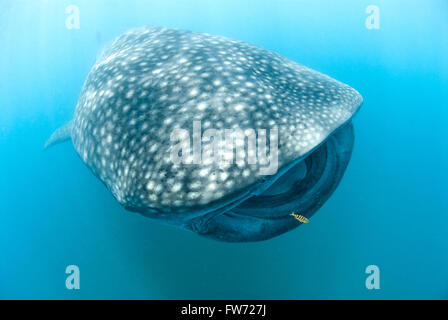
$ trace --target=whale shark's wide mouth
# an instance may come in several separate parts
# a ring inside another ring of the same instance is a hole
[[[349,123],[340,128],[319,147],[306,157],[294,165],[280,176],[276,181],[260,195],[250,197],[233,205],[229,205],[219,210],[191,220],[184,227],[205,236],[219,240],[234,242],[258,241],[268,239],[290,230],[302,224],[290,214],[295,213],[309,219],[325,202],[332,194],[341,180],[349,161],[353,146],[354,137],[352,124]]]

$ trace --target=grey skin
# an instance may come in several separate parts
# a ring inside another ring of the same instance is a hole
[[[362,104],[362,98],[356,90],[331,78],[272,52],[244,42],[206,34],[155,27],[144,27],[131,30],[119,36],[102,53],[91,70],[85,82],[72,120],[53,134],[45,147],[70,139],[80,157],[126,209],[219,240],[236,242],[265,240],[295,228],[302,223],[289,214],[293,212],[309,218],[322,206],[338,185],[349,162],[353,145],[353,127],[350,120]],[[201,121],[203,131],[208,128],[225,129],[278,129],[278,170],[272,175],[260,175],[262,164],[234,163],[224,166],[214,163],[173,163],[170,158],[173,145],[169,135],[178,127],[192,132],[193,121]]]

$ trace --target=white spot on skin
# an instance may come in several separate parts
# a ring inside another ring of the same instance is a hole
[[[182,186],[180,183],[177,183],[173,186],[172,191],[173,192],[177,192],[181,190]]]
[[[134,90],[131,90],[127,92],[126,97],[128,99],[132,98],[134,94]]]
[[[204,168],[206,169],[201,169],[199,172],[199,176],[203,177],[207,176],[209,172],[208,169]]]
[[[204,103],[200,103],[197,108],[199,110],[205,110],[207,108],[207,104],[203,102]]]
[[[154,188],[154,182],[153,181],[149,181],[147,185],[147,190],[153,190]]]
[[[220,175],[220,179],[221,181],[225,181],[228,177],[229,176],[227,172],[221,172]]]
[[[234,109],[237,111],[242,111],[245,107],[245,106],[241,104],[236,104],[238,105],[235,105]]]
[[[189,93],[190,96],[193,97],[198,95],[199,94],[199,90],[197,88],[193,88]]]

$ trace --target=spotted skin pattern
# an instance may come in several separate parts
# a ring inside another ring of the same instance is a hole
[[[267,181],[273,182],[290,166],[299,159],[303,159],[324,142],[339,128],[348,123],[363,101],[360,94],[350,87],[329,77],[272,52],[244,42],[213,35],[155,27],[142,27],[133,29],[117,37],[101,54],[92,68],[83,86],[70,128],[70,135],[76,150],[84,162],[107,187],[124,207],[158,219],[175,221],[179,225],[184,224],[187,218],[196,217],[215,211],[248,198]],[[207,129],[278,129],[278,157],[279,173],[271,177],[262,176],[259,168],[264,164],[230,163],[224,166],[215,163],[187,164],[174,164],[170,157],[173,145],[169,135],[177,128],[192,130],[193,121],[200,121],[203,131]]]

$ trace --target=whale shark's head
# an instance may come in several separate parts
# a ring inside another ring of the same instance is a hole
[[[350,120],[362,103],[362,98],[354,89],[329,77],[267,50],[246,43],[212,35],[170,29],[145,27],[131,30],[118,37],[101,55],[90,72],[82,90],[71,127],[71,135],[75,148],[85,163],[111,191],[120,203],[128,209],[217,239],[229,241],[250,241],[267,239],[298,226],[301,222],[290,215],[293,211],[308,218],[320,207],[336,188],[348,163],[353,143],[353,132]]]

